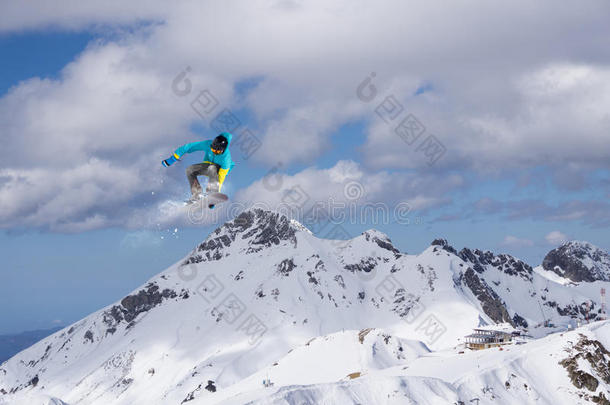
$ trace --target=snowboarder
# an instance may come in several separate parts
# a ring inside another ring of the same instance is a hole
[[[172,156],[161,163],[168,168],[185,154],[200,151],[205,151],[203,163],[193,164],[186,169],[186,174],[190,185],[192,197],[186,203],[191,203],[196,202],[204,196],[202,188],[196,176],[204,175],[208,177],[208,182],[206,188],[206,193],[214,193],[219,194],[223,183],[227,175],[234,166],[229,149],[232,136],[229,132],[222,132],[217,137],[212,140],[188,143],[176,149]],[[214,208],[214,204],[210,204],[210,208]]]

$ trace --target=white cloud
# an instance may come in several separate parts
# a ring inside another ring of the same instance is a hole
[[[133,196],[147,192],[159,186],[155,181],[142,181],[150,173],[143,173],[137,166],[113,167],[108,162],[92,159],[69,169],[44,169],[0,170],[0,176],[3,180],[0,196],[0,227],[6,228],[19,226],[46,227],[56,231],[79,232],[122,222],[121,212]]]
[[[71,29],[82,29],[93,24],[126,24],[133,23],[143,20],[160,19],[165,16],[170,4],[163,1],[149,0],[135,0],[128,2],[116,0],[97,1],[61,0],[41,0],[30,2],[26,5],[18,2],[1,2],[0,13],[3,17],[0,21],[0,32],[20,31],[28,29],[35,29],[51,27],[61,27]]]
[[[393,91],[406,110],[390,125],[375,116],[368,130],[366,148],[378,147],[385,152],[372,163],[377,167],[425,168],[426,156],[417,150],[429,134],[435,135],[448,150],[436,165],[447,167],[472,168],[482,173],[495,172],[515,168],[530,168],[543,164],[557,170],[556,182],[565,188],[578,189],[583,187],[583,173],[594,168],[608,168],[609,154],[606,144],[610,125],[607,112],[610,108],[610,68],[606,65],[549,63],[523,71],[519,68],[496,76],[495,94],[487,94],[483,88],[478,95],[458,84],[452,83],[453,94],[444,89],[415,97],[410,95],[415,91]],[[406,143],[393,131],[408,113],[414,114],[427,130],[411,146]],[[476,78],[464,77],[460,81],[463,86],[470,86]]]
[[[395,181],[413,206],[423,209],[447,203],[447,194],[439,188],[462,184],[461,176],[427,172],[426,160],[398,138],[386,124],[375,118],[374,105],[392,93],[447,147],[447,153],[436,165],[440,170],[469,167],[486,170],[572,163],[577,166],[565,187],[578,187],[579,175],[592,168],[607,167],[608,153],[604,140],[610,124],[607,118],[610,76],[606,51],[608,2],[594,1],[586,8],[571,4],[559,7],[551,0],[533,3],[522,1],[492,5],[466,2],[440,5],[389,0],[370,3],[309,1],[179,2],[56,1],[4,2],[0,5],[0,30],[5,33],[53,26],[71,30],[155,21],[150,25],[93,43],[60,73],[58,80],[32,78],[16,86],[0,100],[0,159],[4,162],[0,182],[0,227],[37,226],[76,231],[106,226],[143,223],[132,216],[134,205],[155,191],[160,199],[145,200],[155,205],[162,201],[170,172],[158,172],[152,167],[174,147],[193,138],[188,129],[193,121],[200,121],[188,105],[198,89],[209,88],[225,107],[249,109],[254,116],[254,128],[265,144],[252,159],[264,164],[310,162],[330,147],[329,135],[345,123],[371,119],[367,140],[360,154],[368,194],[394,200]],[[356,98],[356,87],[371,71],[376,71],[377,100],[368,104]],[[188,65],[194,92],[182,99],[171,92],[171,80]],[[296,175],[305,185],[338,194],[337,182],[326,190],[307,173],[328,177],[328,173],[314,168]],[[234,84],[253,77],[261,79],[242,99],[234,93]],[[383,173],[394,168],[416,168],[426,174],[392,173],[392,184]],[[431,82],[430,91],[414,97],[416,89]],[[432,190],[416,192],[422,185]],[[138,213],[150,209],[138,205]],[[240,191],[247,198],[250,188]],[[102,175],[92,168],[100,166]]]
[[[449,195],[464,183],[460,176],[438,177],[431,175],[404,174],[399,178],[394,178],[386,172],[364,170],[362,166],[353,161],[346,160],[338,162],[328,169],[308,168],[291,175],[286,174],[281,168],[273,168],[264,176],[247,187],[236,192],[229,201],[210,211],[197,205],[185,207],[180,201],[167,200],[148,207],[134,209],[124,225],[130,228],[151,228],[162,229],[172,225],[185,226],[218,225],[246,209],[255,207],[280,211],[299,219],[315,206],[335,218],[344,218],[348,220],[361,221],[362,216],[355,212],[365,207],[378,208],[373,217],[366,217],[369,224],[377,224],[395,219],[397,210],[404,209],[413,217],[420,215],[430,209],[437,208],[450,202]]]
[[[328,169],[308,168],[291,176],[271,171],[267,175],[236,194],[236,200],[248,204],[263,204],[267,207],[275,209],[284,205],[310,207],[314,204],[322,204],[325,208],[337,204],[344,208],[348,206],[361,207],[368,204],[384,204],[390,211],[398,204],[407,204],[412,210],[421,212],[444,205],[450,201],[447,196],[454,190],[463,184],[463,179],[459,176],[446,176],[422,175],[414,173],[394,176],[384,171],[371,171],[352,161],[339,161],[336,165]]]
[[[530,247],[534,245],[533,241],[529,239],[519,238],[511,235],[507,235],[503,240],[501,244],[503,246],[515,248],[519,248]]]
[[[564,243],[568,240],[568,236],[565,234],[561,232],[556,230],[557,231],[552,231],[548,233],[545,237],[546,242],[551,245],[556,246],[560,245]]]
[[[259,150],[254,157],[260,162],[276,162],[280,161],[288,163],[296,161],[310,162],[329,149],[332,145],[329,134],[337,129],[340,123],[344,123],[354,119],[360,106],[355,101],[343,100],[324,101],[320,100],[314,105],[299,106],[289,110],[281,118],[269,120],[262,139],[265,147]],[[344,108],[337,107],[342,104]]]
[[[563,170],[566,164],[594,167],[608,167],[607,134],[610,130],[610,122],[607,111],[610,107],[610,67],[570,64],[549,64],[549,65],[521,76],[515,85],[522,102],[514,106],[518,109],[511,114],[498,114],[494,117],[480,117],[471,119],[470,124],[474,129],[486,135],[479,151],[490,160],[494,160],[505,166],[530,167],[537,162],[554,165]]]

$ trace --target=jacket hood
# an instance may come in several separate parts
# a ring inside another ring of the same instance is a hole
[[[230,144],[232,139],[232,134],[228,132],[223,132],[218,135],[220,136],[224,136],[227,140],[227,148]]]

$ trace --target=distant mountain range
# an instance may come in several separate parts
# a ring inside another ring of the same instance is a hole
[[[0,364],[12,357],[21,351],[31,346],[41,340],[63,328],[61,327],[55,327],[55,328],[40,330],[27,331],[16,334],[12,334],[0,335]]]

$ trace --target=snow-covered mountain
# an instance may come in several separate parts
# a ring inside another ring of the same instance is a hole
[[[561,276],[569,279],[575,282],[586,281],[590,282],[598,280],[606,281],[610,281],[610,254],[587,242],[577,241],[570,241],[551,251],[545,257],[542,265],[544,269],[554,272]]]
[[[18,334],[0,335],[0,363],[1,363],[13,356],[17,353],[29,347],[35,343],[61,329],[61,327],[56,327],[51,329],[27,331]]]
[[[217,229],[190,254],[117,303],[100,310],[49,337],[0,365],[0,404],[312,404],[418,404],[489,403],[498,404],[531,403],[575,404],[610,399],[610,323],[601,320],[599,291],[610,284],[598,271],[608,264],[596,248],[587,249],[588,257],[564,248],[562,260],[573,255],[597,273],[592,279],[575,280],[565,265],[533,267],[509,255],[465,249],[458,251],[441,238],[419,255],[401,254],[386,235],[372,229],[349,241],[320,240],[299,223],[270,211],[250,210]],[[526,328],[533,338],[505,348],[463,353],[463,338],[476,327],[498,323],[505,327]],[[600,320],[565,333],[567,327],[586,320]]]

